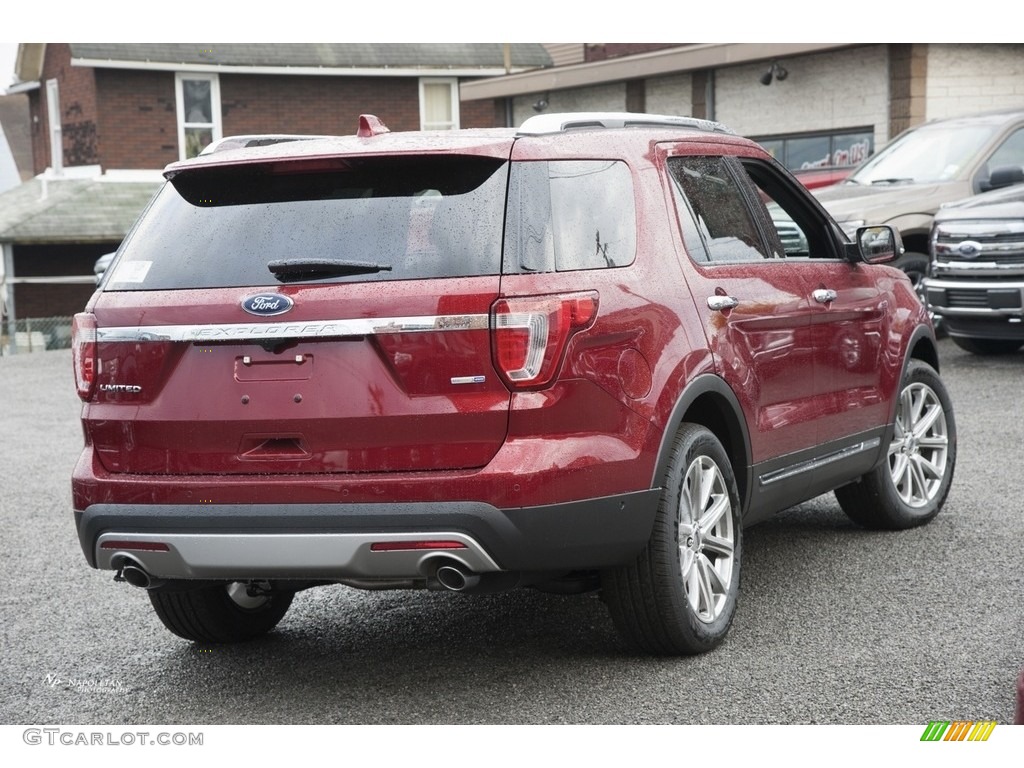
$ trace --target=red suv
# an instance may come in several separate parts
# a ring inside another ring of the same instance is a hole
[[[623,114],[539,115],[516,129],[394,133],[365,115],[355,136],[242,140],[165,169],[167,181],[130,233],[85,312],[75,317],[74,360],[86,445],[73,474],[74,519],[87,562],[147,591],[158,616],[173,633],[198,642],[238,642],[268,632],[281,620],[297,591],[332,583],[367,589],[435,589],[469,593],[531,587],[564,593],[600,590],[623,637],[643,651],[660,654],[701,653],[720,643],[733,620],[739,591],[743,528],[833,489],[844,511],[866,527],[904,528],[927,522],[940,510],[952,480],[957,446],[953,410],[940,378],[934,330],[907,277],[888,265],[902,247],[889,226],[862,228],[852,244],[813,198],[759,146],[714,123],[686,118]]]

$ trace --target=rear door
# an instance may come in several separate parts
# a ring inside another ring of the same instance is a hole
[[[738,398],[746,419],[753,463],[764,473],[788,467],[788,456],[814,443],[814,352],[811,336],[811,307],[804,283],[767,241],[750,199],[751,187],[734,160],[723,156],[687,156],[667,158],[667,166],[673,182],[688,260],[684,268],[698,313],[705,317],[705,330],[718,372]],[[768,477],[757,492],[797,498],[807,481],[806,475]]]
[[[214,166],[183,170],[164,188],[126,242],[94,307],[99,360],[97,395],[88,407],[86,429],[108,471],[153,474],[263,474],[456,470],[484,466],[501,445],[507,429],[509,396],[492,365],[488,314],[499,289],[507,146],[480,154],[354,157]]]

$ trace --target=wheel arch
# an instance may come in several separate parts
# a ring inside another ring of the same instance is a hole
[[[939,356],[936,342],[933,336],[925,327],[920,326],[913,332],[908,346],[909,352],[903,366],[902,374],[905,375],[907,366],[913,358],[928,363],[937,373],[939,369]]]
[[[704,374],[697,377],[685,387],[675,405],[665,426],[652,479],[652,487],[659,487],[669,464],[674,437],[683,423],[693,423],[703,426],[713,433],[722,445],[730,461],[737,484],[743,511],[748,509],[751,484],[750,468],[751,460],[749,436],[738,399],[722,378],[712,374]]]
[[[906,346],[907,351],[902,364],[896,386],[898,392],[906,378],[908,369],[912,361],[917,360],[926,363],[938,373],[939,369],[939,358],[937,345],[932,331],[923,325],[918,325],[913,331]],[[882,440],[882,445],[878,457],[878,464],[885,460],[886,452],[885,448],[891,442],[894,432],[894,421],[898,404],[898,397],[894,397],[891,404],[888,422]]]
[[[905,254],[916,253],[928,258],[929,251],[928,246],[929,232],[926,230],[907,230],[900,233],[905,250]]]

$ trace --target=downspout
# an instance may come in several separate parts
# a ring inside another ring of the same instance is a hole
[[[46,92],[47,116],[50,138],[51,167],[54,176],[59,177],[63,175],[63,148],[62,117],[60,112],[59,85],[56,79],[46,80]]]
[[[511,97],[505,97],[504,101],[505,123],[505,127],[513,127],[513,106]],[[509,43],[503,43],[504,68],[506,77],[511,71],[511,48]]]
[[[705,89],[706,108],[707,114],[706,119],[713,121],[716,120],[715,113],[715,69],[709,69]]]
[[[17,346],[15,342],[16,336],[16,316],[13,285],[10,281],[14,277],[13,246],[9,241],[2,244],[3,257],[0,261],[0,317],[6,316],[7,330],[7,347],[2,351],[6,354],[15,354]]]

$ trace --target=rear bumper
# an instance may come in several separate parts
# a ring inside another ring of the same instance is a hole
[[[648,541],[661,491],[657,489],[539,507],[502,510],[485,503],[468,501],[437,503],[170,505],[96,504],[74,514],[83,554],[92,567],[114,570],[125,559],[134,560],[153,576],[168,579],[425,579],[440,560],[456,561],[469,570],[482,573],[501,571],[529,572],[582,570],[624,564],[634,558]],[[372,545],[413,541],[444,541],[445,546],[413,550]]]

